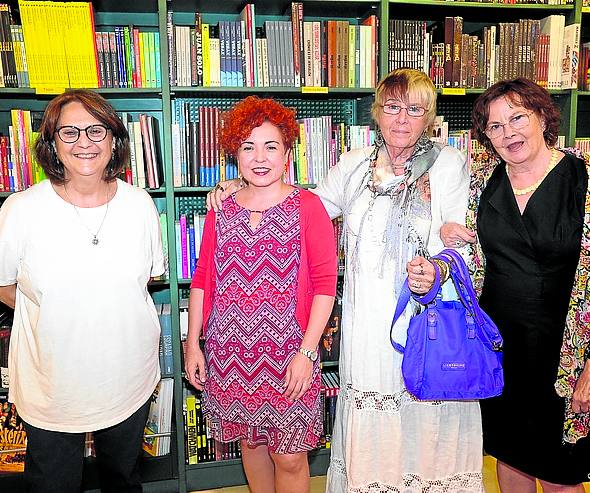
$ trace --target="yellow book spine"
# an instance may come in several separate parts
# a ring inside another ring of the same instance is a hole
[[[299,126],[300,147],[301,151],[301,158],[300,165],[298,171],[299,184],[308,184],[308,162],[306,153],[307,149],[307,139],[306,135],[305,126],[302,122]]]
[[[140,48],[139,46],[140,53],[141,73],[142,87],[147,87],[146,62],[146,51],[145,32],[140,32],[139,34]]]
[[[27,54],[27,59],[29,71],[29,81],[31,87],[37,87],[39,80],[38,58],[37,51],[35,30],[33,22],[34,16],[34,9],[33,2],[21,0],[19,4],[24,42],[25,49]]]
[[[348,26],[348,45],[349,53],[348,58],[349,62],[348,79],[348,87],[353,88],[355,85],[355,29],[358,29],[358,26],[352,25],[352,24]]]
[[[209,50],[210,45],[209,40],[209,24],[202,24],[202,40],[203,62],[203,87],[211,87],[210,63]]]
[[[186,429],[187,451],[187,460],[188,464],[198,464],[198,459],[197,451],[198,449],[198,440],[197,431],[196,408],[196,398],[193,394],[186,397]]]

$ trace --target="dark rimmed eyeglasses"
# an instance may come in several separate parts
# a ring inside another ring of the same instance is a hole
[[[59,138],[65,143],[73,143],[77,142],[80,136],[81,132],[85,132],[88,139],[94,142],[100,142],[105,139],[110,128],[101,124],[95,124],[82,129],[75,126],[70,126],[70,125],[59,127],[56,131]]]

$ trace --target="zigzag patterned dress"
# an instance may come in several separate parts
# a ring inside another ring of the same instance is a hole
[[[296,188],[283,202],[265,211],[259,224],[253,229],[250,224],[250,211],[238,205],[234,195],[226,200],[216,223],[217,246],[215,254],[216,284],[213,306],[206,333],[206,354],[208,369],[208,378],[205,387],[205,412],[215,439],[225,442],[246,438],[249,446],[267,445],[274,453],[295,453],[314,449],[322,431],[321,412],[319,395],[320,383],[319,362],[314,363],[312,387],[299,399],[290,403],[283,395],[283,387],[287,366],[300,346],[303,335],[295,316],[297,279],[301,253],[300,208],[300,192]]]

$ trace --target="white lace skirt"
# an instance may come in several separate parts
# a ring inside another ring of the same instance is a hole
[[[366,254],[355,271],[347,269],[343,306],[342,331],[339,372],[341,387],[337,405],[327,489],[328,493],[363,492],[397,492],[462,493],[483,492],[482,475],[482,434],[479,402],[418,402],[405,390],[401,373],[402,356],[391,347],[389,331],[396,303],[392,289],[392,272],[384,271],[377,265],[379,244],[382,237],[377,235],[381,228],[375,227],[375,251],[371,251],[371,242],[365,242]],[[409,316],[409,310],[394,327],[396,339],[404,344]]]

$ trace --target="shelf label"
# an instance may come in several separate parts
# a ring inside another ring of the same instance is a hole
[[[308,86],[304,86],[300,88],[302,93],[313,94],[328,94],[328,87],[320,87]]]
[[[443,88],[442,91],[442,95],[455,95],[462,96],[466,94],[466,92],[465,88]]]
[[[65,90],[65,86],[64,88],[52,87],[36,87],[35,89],[35,93],[41,95],[46,94],[53,95],[57,95],[62,94]]]

